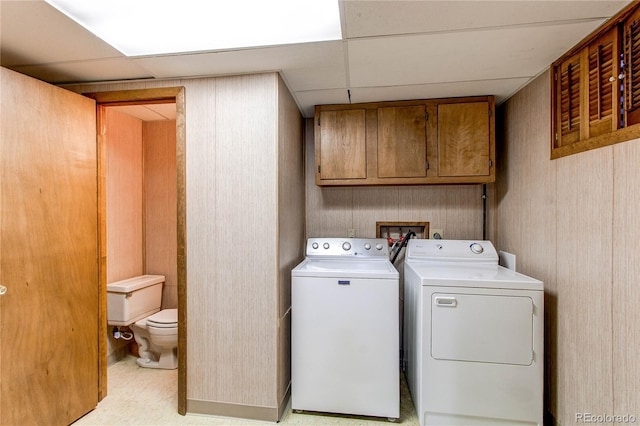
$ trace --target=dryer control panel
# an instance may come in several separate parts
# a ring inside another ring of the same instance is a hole
[[[426,239],[413,239],[408,242],[406,258],[423,261],[446,262],[461,262],[477,264],[498,264],[498,255],[493,245],[490,241],[475,240],[448,240]]]
[[[308,238],[306,248],[306,256],[312,257],[325,256],[351,256],[374,257],[389,257],[389,248],[387,240],[383,238]]]

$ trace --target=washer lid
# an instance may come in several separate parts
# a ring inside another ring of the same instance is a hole
[[[378,258],[371,257],[367,258],[363,257],[356,260],[352,257],[346,258],[307,258],[292,270],[292,276],[307,277],[334,277],[385,278],[398,279],[399,273],[386,257]]]
[[[158,327],[176,327],[178,320],[177,309],[164,309],[152,315],[147,318],[147,325]]]

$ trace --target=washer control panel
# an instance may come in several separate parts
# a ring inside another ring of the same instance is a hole
[[[310,238],[307,240],[306,253],[307,256],[364,256],[370,257],[377,256],[389,257],[389,248],[387,240],[383,238]]]

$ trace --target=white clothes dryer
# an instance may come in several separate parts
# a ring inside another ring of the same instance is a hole
[[[498,254],[490,241],[438,240],[412,239],[408,244],[404,267],[405,293],[403,363],[421,426],[434,425],[543,425],[543,333],[544,319],[542,282],[498,265]]]
[[[312,238],[307,241],[305,260],[292,270],[292,409],[298,411],[312,411],[394,418],[399,418],[400,403],[399,386],[400,363],[399,350],[399,274],[389,260],[389,248],[386,239],[342,238]]]

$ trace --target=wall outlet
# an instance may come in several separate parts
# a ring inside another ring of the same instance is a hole
[[[355,229],[348,229],[347,233],[347,237],[350,238],[355,238],[356,234],[356,233]]]
[[[444,236],[443,229],[430,229],[429,232],[429,238],[432,239],[444,239]]]

